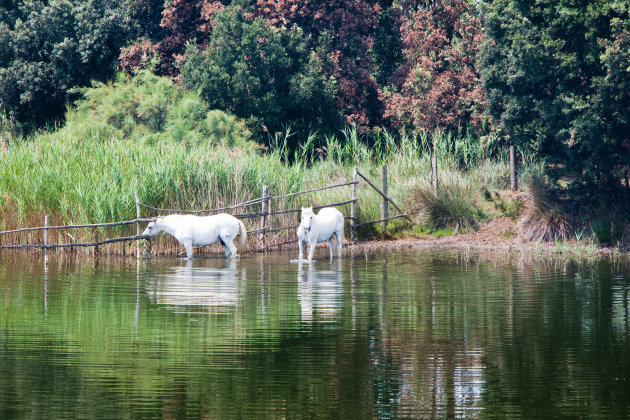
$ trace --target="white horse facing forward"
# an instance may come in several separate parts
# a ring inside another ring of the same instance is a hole
[[[225,246],[225,257],[238,257],[237,250],[233,242],[240,230],[239,247],[243,250],[245,249],[247,234],[246,229],[243,223],[232,215],[224,213],[210,216],[180,215],[175,214],[157,218],[155,222],[150,222],[142,235],[153,236],[162,231],[165,231],[175,237],[186,248],[187,259],[193,259],[193,245],[201,246],[213,244],[220,241]]]
[[[338,256],[340,258],[341,254],[344,225],[344,217],[337,209],[330,207],[321,209],[317,215],[314,214],[312,207],[307,208],[302,208],[301,215],[301,222],[298,228],[297,232],[299,247],[299,260],[303,260],[303,252],[304,244],[309,243],[309,251],[308,260],[311,261],[313,257],[316,245],[319,242],[328,241],[330,249],[330,257],[332,261],[334,254],[332,237],[333,233],[336,237]]]

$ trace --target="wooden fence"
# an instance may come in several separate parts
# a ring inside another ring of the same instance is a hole
[[[355,167],[352,181],[318,188],[281,195],[273,196],[267,186],[262,186],[262,197],[226,207],[202,210],[193,210],[160,208],[141,203],[137,191],[135,195],[136,209],[136,219],[118,222],[55,226],[49,226],[48,215],[44,215],[44,226],[38,227],[31,227],[5,231],[0,231],[0,249],[40,248],[44,249],[46,264],[48,260],[48,250],[59,248],[90,247],[120,242],[129,242],[136,241],[136,255],[139,259],[141,255],[140,240],[149,238],[141,235],[141,223],[154,221],[156,217],[146,218],[141,218],[142,208],[157,212],[159,216],[164,213],[195,214],[215,214],[221,212],[229,212],[239,219],[260,218],[259,228],[249,230],[248,235],[258,235],[260,246],[257,250],[264,251],[296,242],[296,238],[276,243],[269,243],[266,237],[270,234],[298,228],[299,224],[288,225],[272,228],[272,221],[274,216],[300,212],[302,209],[290,209],[273,211],[273,203],[278,200],[305,194],[326,190],[351,186],[350,199],[339,202],[330,203],[323,205],[313,206],[314,210],[326,207],[341,206],[350,204],[350,216],[344,217],[350,222],[346,229],[350,229],[350,241],[355,244],[357,237],[357,229],[362,226],[375,223],[383,223],[386,230],[388,221],[403,217],[411,221],[410,217],[387,195],[387,165],[381,167],[381,188],[378,187]],[[50,244],[48,239],[49,230],[108,227],[128,225],[136,224],[136,235],[85,243],[76,242]],[[357,223],[357,187],[362,180],[382,197],[381,214],[381,219]],[[4,235],[24,232],[44,230],[44,244],[3,244],[1,239]],[[389,203],[400,213],[390,217],[388,211]],[[260,211],[238,212],[244,209],[260,205]]]

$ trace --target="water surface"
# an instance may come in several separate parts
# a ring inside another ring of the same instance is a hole
[[[602,261],[585,265],[523,263],[505,256],[476,258],[432,251],[346,255],[341,261],[327,262],[325,249],[312,264],[291,263],[294,252],[247,256],[235,262],[209,256],[188,262],[172,258],[145,260],[100,260],[52,256],[48,270],[31,254],[0,254],[0,418],[437,418],[538,418],[561,417],[627,418],[630,408],[630,278],[622,266]]]

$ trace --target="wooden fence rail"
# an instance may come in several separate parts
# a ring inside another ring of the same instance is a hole
[[[138,236],[122,237],[109,239],[101,241],[86,243],[76,243],[54,244],[27,244],[5,245],[0,245],[0,248],[14,249],[19,248],[37,248],[48,249],[61,248],[84,247],[97,246],[101,245],[114,243],[119,242],[131,242],[135,240],[142,239],[147,239],[151,237],[140,235]]]
[[[2,234],[17,233],[30,231],[43,230],[71,229],[81,228],[102,227],[109,227],[116,226],[133,224],[139,222],[149,222],[154,221],[157,219],[155,218],[144,218],[118,222],[104,223],[89,224],[71,225],[51,226],[33,227],[17,229],[16,230],[0,231],[0,235]]]
[[[233,210],[260,204],[261,211],[247,212],[233,215],[239,219],[261,218],[260,228],[249,230],[248,235],[259,235],[261,244],[261,250],[265,250],[296,242],[296,239],[271,244],[267,243],[266,235],[298,228],[299,224],[271,228],[272,217],[285,214],[298,213],[302,209],[290,209],[271,211],[271,201],[293,197],[299,195],[348,186],[352,186],[351,199],[328,204],[313,206],[313,209],[351,204],[350,215],[344,218],[350,221],[350,225],[344,228],[350,229],[351,243],[355,242],[357,238],[357,228],[374,223],[386,223],[391,220],[403,217],[412,220],[402,210],[386,193],[387,178],[386,167],[384,167],[382,178],[383,191],[377,187],[363,174],[354,168],[352,181],[308,190],[275,196],[271,195],[268,187],[264,186],[262,190],[262,197],[250,200],[227,207],[199,210],[192,210],[161,208],[141,203],[137,193],[135,194],[136,208],[136,219],[118,222],[52,226],[48,226],[48,216],[45,214],[45,227],[31,227],[4,231],[0,231],[0,235],[33,231],[44,230],[44,244],[26,244],[4,245],[0,244],[0,248],[16,249],[23,248],[41,248],[45,250],[46,263],[49,249],[97,246],[121,242],[137,241],[137,258],[141,257],[140,240],[150,238],[140,234],[141,230],[140,223],[155,221],[156,217],[146,218],[141,218],[141,207],[158,212],[192,214],[215,213],[221,211]],[[83,243],[76,242],[72,243],[48,244],[48,234],[50,230],[122,226],[136,224],[136,235]],[[357,187],[360,182],[358,176],[383,197],[383,207],[381,219],[357,224]],[[389,218],[386,207],[389,202],[401,213]]]
[[[272,198],[270,199],[276,200],[275,199],[286,198],[298,195],[315,192],[329,189],[336,188],[344,186],[353,185],[359,183],[356,181],[352,181],[350,182],[332,185],[315,189],[302,191],[283,195],[270,197]]]
[[[412,223],[412,219],[407,215],[404,212],[397,204],[375,185],[364,175],[359,171],[357,170],[357,174],[363,179],[377,192],[386,200],[390,202],[400,213],[404,217],[406,217]],[[383,221],[385,220],[384,218]]]

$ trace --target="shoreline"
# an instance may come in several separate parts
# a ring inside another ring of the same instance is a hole
[[[385,250],[432,250],[486,252],[518,253],[533,260],[558,259],[566,258],[567,260],[609,258],[626,258],[630,257],[629,249],[622,249],[615,247],[598,246],[591,243],[572,241],[561,241],[553,243],[547,242],[527,242],[515,240],[502,240],[498,241],[478,240],[470,237],[475,234],[463,234],[436,238],[410,238],[386,240],[371,240],[347,245],[348,249],[355,250],[372,250],[376,251]]]

